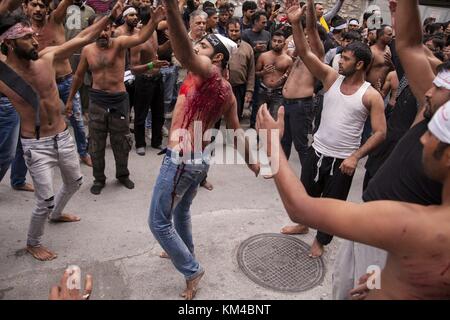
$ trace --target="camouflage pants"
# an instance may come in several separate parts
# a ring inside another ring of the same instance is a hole
[[[129,118],[113,111],[109,111],[105,108],[90,100],[89,111],[89,153],[91,157],[93,165],[93,174],[95,181],[101,182],[105,183],[106,177],[104,172],[105,168],[105,152],[107,135],[110,134],[110,141],[115,160],[116,168],[116,178],[124,178],[129,176],[128,163],[128,158],[132,143],[132,139],[129,127]]]

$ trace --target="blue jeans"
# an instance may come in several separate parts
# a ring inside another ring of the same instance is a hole
[[[192,236],[192,232],[190,206],[197,192],[200,183],[206,176],[209,166],[203,161],[199,164],[178,164],[173,161],[171,157],[172,152],[169,149],[164,157],[159,176],[156,181],[150,206],[149,218],[148,222],[152,233],[161,246],[170,257],[174,265],[184,276],[186,280],[191,280],[198,276],[203,270],[199,263],[194,256],[194,246]]]
[[[168,66],[170,67],[165,67],[160,69],[160,74],[161,72],[162,77],[164,92],[164,113],[168,113],[172,112],[172,107],[171,109],[175,86],[178,76],[177,67],[175,66]]]
[[[0,100],[0,181],[1,181],[9,168],[9,167],[12,162],[11,175],[11,186],[21,186],[25,184],[25,178],[27,170],[23,156],[23,151],[19,140],[20,122],[20,117],[10,102],[7,97],[1,97]]]
[[[77,92],[73,100],[73,113],[70,118],[70,122],[74,130],[74,133],[77,146],[77,150],[81,158],[87,156],[87,142],[82,115],[81,109],[81,105],[79,92]],[[61,100],[66,104],[70,91],[73,79],[71,76],[58,83],[58,89]]]

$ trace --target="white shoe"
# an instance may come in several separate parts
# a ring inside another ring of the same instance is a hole
[[[136,153],[141,156],[144,156],[146,152],[145,151],[145,147],[140,147],[136,149]]]
[[[165,127],[167,126],[163,126],[162,129],[162,133],[164,137],[168,137],[169,135],[169,130]]]

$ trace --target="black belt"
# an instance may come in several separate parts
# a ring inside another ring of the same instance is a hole
[[[292,99],[283,98],[284,102],[290,104],[294,104],[298,102],[302,102],[309,101],[313,99],[313,96],[309,96],[311,97],[298,98]]]

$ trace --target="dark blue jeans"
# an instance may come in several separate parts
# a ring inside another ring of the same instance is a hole
[[[303,164],[308,153],[308,135],[312,130],[312,124],[314,117],[314,103],[312,97],[297,99],[284,99],[285,117],[284,116],[285,127],[284,134],[281,143],[284,152],[289,160],[291,152],[292,142],[294,146],[299,155],[301,164]]]
[[[154,236],[161,246],[170,257],[177,270],[183,274],[186,280],[191,280],[200,274],[203,270],[196,258],[194,254],[194,247],[192,235],[191,216],[190,207],[195,197],[200,183],[206,176],[209,166],[206,161],[202,161],[204,156],[199,155],[199,163],[179,163],[176,159],[174,154],[169,149],[163,160],[160,171],[153,190],[148,221],[150,229]]]
[[[73,100],[73,113],[70,118],[70,122],[73,128],[78,152],[81,158],[87,156],[87,142],[82,115],[81,108],[80,94],[77,92]],[[62,101],[66,104],[70,91],[71,86],[73,80],[71,75],[65,79],[57,84],[60,97]]]
[[[0,97],[0,181],[1,181],[9,168],[11,164],[11,184],[14,188],[25,184],[25,179],[27,172],[27,168],[23,156],[23,152],[19,137],[20,125],[20,117],[10,102],[7,97]]]

